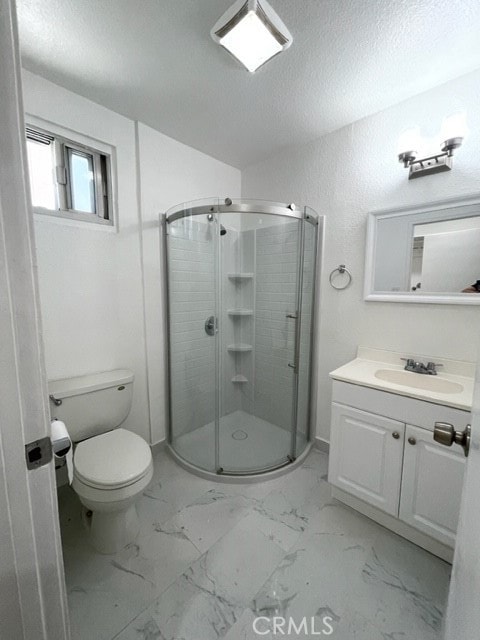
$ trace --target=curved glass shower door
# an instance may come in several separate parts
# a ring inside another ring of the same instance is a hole
[[[192,215],[187,205],[180,216],[167,223],[166,230],[168,305],[170,418],[169,423],[169,439],[175,450],[184,460],[204,470],[215,472],[216,447],[218,422],[218,312],[218,223],[216,213],[216,204],[211,204],[203,215]]]
[[[219,241],[221,309],[219,344],[220,368],[219,464],[221,472],[232,474],[257,473],[286,464],[294,457],[296,377],[297,356],[295,347],[299,299],[299,263],[301,248],[301,219],[252,212],[246,213],[219,213],[219,222],[224,232]]]
[[[286,465],[303,452],[308,444],[310,411],[310,367],[316,240],[316,217],[306,211],[269,203],[228,200],[224,203],[210,201],[177,208],[167,214],[166,231],[168,294],[170,416],[169,444],[180,458],[200,469],[219,474],[237,475],[261,473]]]

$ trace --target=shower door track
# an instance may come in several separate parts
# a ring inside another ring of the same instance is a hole
[[[164,213],[168,225],[181,218],[199,215],[219,214],[224,213],[250,213],[288,217],[305,221],[315,226],[318,225],[318,219],[304,213],[303,209],[296,209],[294,205],[285,206],[268,204],[255,205],[247,203],[224,204],[201,205],[185,210],[177,211],[169,215]]]
[[[216,471],[217,475],[227,476],[225,477],[234,476],[239,477],[243,476],[256,475],[260,475],[271,472],[271,471],[283,468],[292,464],[295,460],[288,456],[282,461],[281,460],[275,464],[264,467],[245,470],[225,470],[221,467]]]
[[[173,448],[172,444],[167,442],[167,450],[171,457],[183,468],[190,472],[203,478],[211,480],[213,479],[219,482],[244,484],[257,481],[260,477],[263,480],[271,479],[279,477],[300,466],[308,455],[313,447],[313,442],[308,442],[303,452],[295,460],[287,459],[282,463],[266,468],[259,470],[250,470],[246,472],[225,472],[219,473],[214,471],[210,471],[196,465],[185,458]]]

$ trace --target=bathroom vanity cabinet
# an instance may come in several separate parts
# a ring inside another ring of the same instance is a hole
[[[329,481],[334,487],[333,496],[346,503],[443,558],[451,560],[458,520],[466,457],[459,446],[448,448],[436,443],[433,438],[434,423],[438,421],[450,422],[462,430],[470,420],[470,412],[380,390],[334,380],[329,467]]]

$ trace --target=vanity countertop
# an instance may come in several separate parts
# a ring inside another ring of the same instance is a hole
[[[404,396],[411,397],[433,403],[468,411],[472,410],[475,369],[474,363],[421,355],[416,355],[358,347],[357,358],[331,372],[330,377],[335,380],[368,387]],[[412,357],[416,360],[424,362],[432,361],[442,366],[437,376],[426,375],[405,371],[401,359],[403,357]],[[398,377],[403,383],[398,383],[385,378]]]

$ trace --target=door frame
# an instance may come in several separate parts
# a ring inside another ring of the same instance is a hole
[[[290,455],[290,462],[296,461],[297,456],[298,413],[299,391],[300,349],[301,339],[303,296],[304,266],[305,262],[304,258],[305,242],[305,227],[306,221],[304,212],[304,217],[300,220],[298,233],[296,295],[294,354],[293,387],[291,430]],[[313,266],[315,272],[316,263],[314,261]],[[312,316],[315,307],[312,304]],[[313,325],[313,317],[311,321]]]
[[[480,523],[480,359],[477,364],[473,401],[471,441],[469,456],[467,460],[458,528],[457,532],[452,575],[444,627],[444,640],[471,640],[477,637],[480,626],[480,607],[478,607],[478,599],[480,592],[480,554],[478,544],[478,534]],[[455,425],[456,429],[463,430],[466,425]]]
[[[27,640],[70,638],[56,491],[55,471],[53,461],[30,472],[26,468],[25,443],[49,436],[49,410],[47,404],[47,382],[44,362],[34,245],[32,208],[29,201],[19,47],[15,5],[14,0],[0,0],[0,115],[0,327],[0,382],[0,412],[1,418],[0,447],[0,499],[6,507],[2,516],[3,534],[9,527],[9,536],[2,536],[1,584],[8,586],[9,609],[3,612],[2,631],[11,630],[15,638]],[[11,553],[3,555],[8,545]]]

